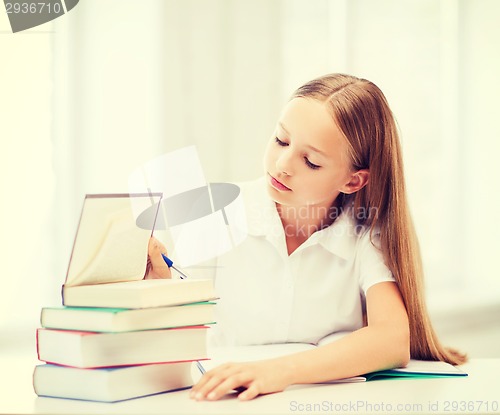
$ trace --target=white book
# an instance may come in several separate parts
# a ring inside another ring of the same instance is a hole
[[[63,299],[63,305],[68,306],[95,307],[122,308],[140,308],[169,306],[197,302],[208,301],[216,299],[212,280],[208,279],[150,279],[134,281],[109,283],[104,284],[73,286],[64,286],[62,291]]]

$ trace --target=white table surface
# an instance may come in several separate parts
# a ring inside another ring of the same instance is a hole
[[[443,414],[466,413],[500,413],[500,359],[474,359],[463,366],[463,370],[469,373],[469,377],[424,379],[397,379],[373,381],[361,383],[323,385],[295,385],[280,393],[258,397],[252,401],[240,402],[235,395],[229,395],[220,401],[212,402],[197,402],[189,399],[187,390],[163,394],[111,404],[42,397],[37,397],[32,388],[32,374],[35,365],[39,363],[34,356],[2,355],[0,359],[2,374],[0,382],[0,414],[62,413],[71,414],[171,414],[284,414],[313,413],[331,414],[336,413],[421,413]]]

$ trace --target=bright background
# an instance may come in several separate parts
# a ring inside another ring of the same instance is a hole
[[[12,35],[6,14],[0,12],[0,231],[1,263],[0,286],[0,353],[24,346],[34,351],[34,333],[42,306],[58,305],[84,193],[126,192],[129,172],[150,159],[186,145],[196,144],[208,182],[252,179],[260,175],[262,152],[281,110],[293,90],[307,80],[329,72],[345,72],[370,79],[384,90],[401,128],[409,197],[423,252],[430,311],[444,342],[461,348],[474,357],[500,356],[500,278],[497,264],[500,196],[499,171],[500,135],[499,111],[500,83],[500,1],[489,0],[83,0],[70,13],[48,24]]]

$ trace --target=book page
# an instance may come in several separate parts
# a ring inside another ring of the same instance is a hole
[[[149,229],[144,229],[137,226],[129,197],[104,197],[102,198],[86,198],[69,266],[66,282],[67,286],[97,284],[113,282],[139,280],[143,278],[146,269],[148,244],[154,222],[153,217]]]
[[[432,374],[437,375],[441,374],[446,375],[465,375],[465,372],[448,363],[441,361],[427,361],[411,359],[406,367],[402,368],[396,368],[391,370],[392,372],[401,373],[426,374]]]

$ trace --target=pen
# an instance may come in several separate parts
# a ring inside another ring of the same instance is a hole
[[[168,266],[169,268],[173,268],[175,270],[180,274],[180,278],[182,279],[189,278],[185,274],[173,265],[173,261],[164,254],[163,253],[161,254],[165,262]]]
[[[206,371],[202,364],[198,361],[196,361],[197,366],[202,375],[206,373]]]
[[[177,271],[180,275],[181,279],[189,278],[185,274],[173,265],[173,261],[164,254],[163,253],[161,254],[166,264],[170,267]],[[196,364],[201,374],[203,375],[207,372],[203,366],[200,361],[196,361]],[[246,387],[240,386],[233,389],[238,393],[241,393],[247,389]]]

